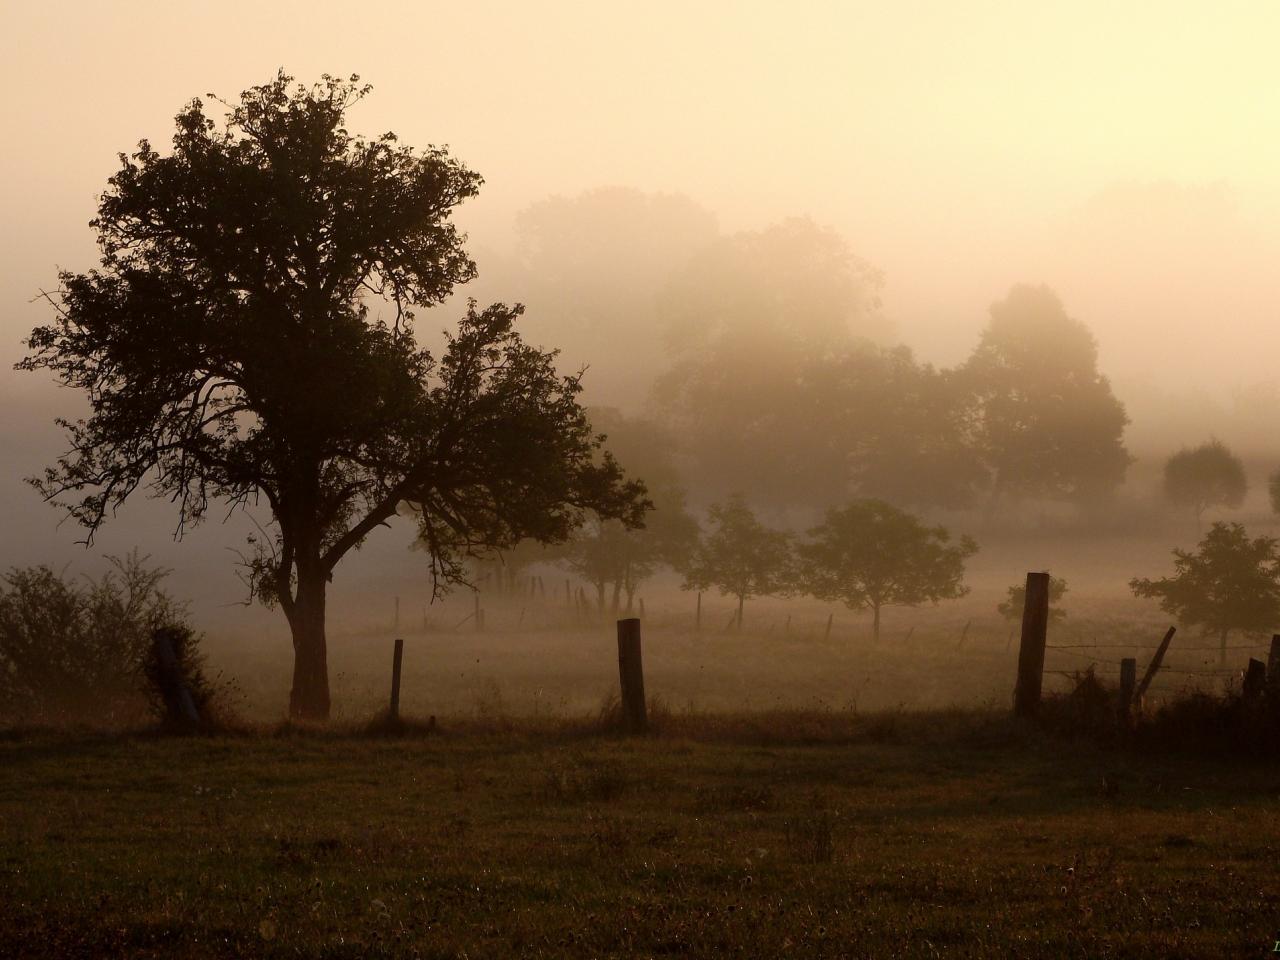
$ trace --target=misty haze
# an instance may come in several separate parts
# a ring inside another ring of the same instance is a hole
[[[1105,4],[441,5],[232,4],[199,13],[182,5],[10,5],[0,348],[0,957],[173,956],[1246,956],[1280,950],[1280,885],[1270,840],[1280,822],[1280,270],[1279,11],[1262,3],[1117,10]]]

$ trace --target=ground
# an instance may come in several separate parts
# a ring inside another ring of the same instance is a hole
[[[23,957],[582,957],[649,956],[1247,957],[1267,954],[1280,936],[1279,769],[1252,762],[1169,754],[1145,757],[1055,738],[983,710],[865,716],[816,711],[737,716],[661,715],[651,737],[625,739],[586,721],[456,722],[394,738],[345,731],[261,730],[234,736],[179,738],[142,734],[10,733],[0,739],[0,955]]]

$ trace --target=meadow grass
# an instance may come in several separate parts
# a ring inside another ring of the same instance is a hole
[[[1279,769],[1188,754],[1144,757],[1053,737],[983,710],[869,715],[795,710],[732,716],[657,711],[652,735],[628,739],[609,733],[598,720],[441,719],[435,733],[411,722],[402,736],[373,736],[357,725],[317,730],[283,726],[214,737],[169,738],[141,733],[12,732],[0,738],[0,955],[19,957],[578,957],[668,956],[1239,957],[1266,954],[1280,935]]]

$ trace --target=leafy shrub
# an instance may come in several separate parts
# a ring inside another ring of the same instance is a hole
[[[123,559],[110,557],[111,567],[102,577],[70,579],[45,565],[12,569],[0,578],[0,717],[28,722],[89,719],[107,721],[136,717],[146,706],[140,687],[140,674],[151,649],[153,629],[168,624],[185,631],[186,607],[164,592],[160,584],[170,571],[152,567],[135,551]]]

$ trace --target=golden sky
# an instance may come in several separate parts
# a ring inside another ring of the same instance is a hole
[[[118,152],[144,136],[167,142],[173,113],[188,98],[211,90],[229,98],[283,66],[300,78],[358,71],[376,90],[351,119],[359,132],[397,131],[409,144],[447,143],[488,182],[463,218],[477,244],[502,248],[516,210],[548,195],[613,184],[684,193],[717,212],[725,229],[757,228],[786,215],[807,214],[844,232],[859,253],[886,271],[885,309],[905,340],[930,359],[951,363],[968,351],[988,304],[1016,280],[1048,281],[1100,337],[1104,364],[1120,381],[1170,373],[1178,383],[1220,390],[1269,378],[1280,337],[1275,259],[1280,246],[1280,3],[887,3],[559,3],[5,2],[2,17],[7,149],[0,153],[4,257],[0,264],[0,360],[17,355],[16,339],[41,313],[27,302],[58,266],[88,267],[93,250],[86,222]]]

